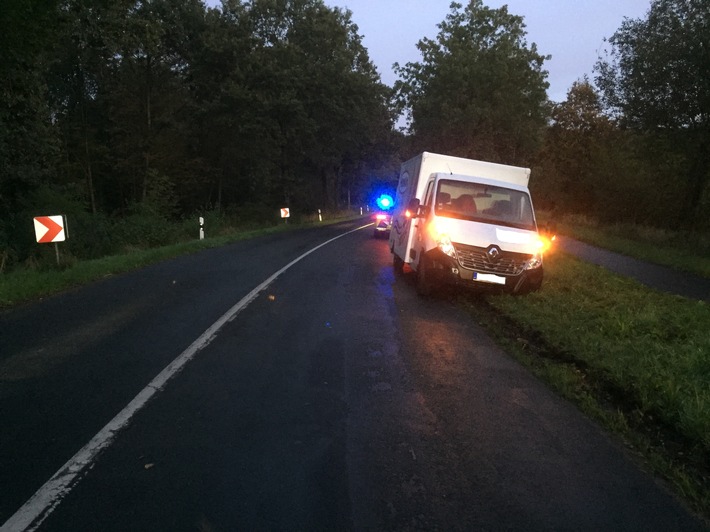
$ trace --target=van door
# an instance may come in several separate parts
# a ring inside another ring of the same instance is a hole
[[[417,217],[413,225],[413,229],[415,233],[413,240],[413,249],[409,252],[412,259],[413,269],[417,269],[421,255],[426,252],[427,241],[425,229],[428,223],[429,219],[433,214],[432,209],[435,179],[433,177],[427,184],[423,202],[420,206],[421,217]]]

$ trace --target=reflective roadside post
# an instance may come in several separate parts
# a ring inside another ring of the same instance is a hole
[[[199,217],[199,225],[200,227],[199,232],[199,236],[200,240],[203,240],[204,238],[204,219],[203,217]]]

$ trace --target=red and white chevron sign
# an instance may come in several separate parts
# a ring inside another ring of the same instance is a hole
[[[66,237],[64,226],[64,217],[60,215],[55,216],[43,216],[34,218],[34,224],[37,242],[40,243],[48,243],[65,241]]]

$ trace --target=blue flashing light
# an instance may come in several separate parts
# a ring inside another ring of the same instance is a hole
[[[376,203],[378,207],[382,210],[388,210],[393,207],[394,202],[393,197],[387,194],[382,194],[377,198]]]

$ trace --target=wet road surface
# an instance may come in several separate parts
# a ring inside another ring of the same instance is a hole
[[[49,514],[39,530],[704,530],[703,524],[630,458],[620,444],[545,387],[497,347],[482,329],[445,297],[418,298],[411,279],[393,275],[387,243],[364,229],[332,242],[287,270],[221,329],[214,338],[125,428]],[[37,488],[170,361],[233,304],[284,264],[334,235],[330,230],[254,241],[173,261],[0,315],[4,349],[0,361],[0,423],[11,430],[3,434],[0,519],[3,523]],[[44,319],[44,335],[26,336],[32,324]]]

